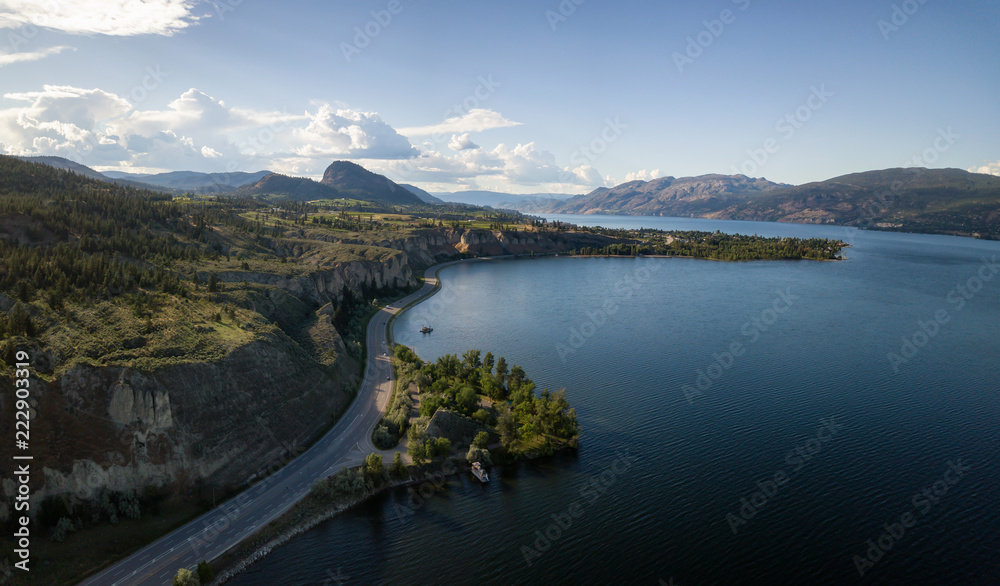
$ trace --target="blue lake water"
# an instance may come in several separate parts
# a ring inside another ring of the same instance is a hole
[[[398,319],[393,334],[428,360],[476,347],[523,366],[539,388],[565,389],[584,429],[578,452],[493,470],[494,481],[483,486],[462,475],[426,498],[411,499],[405,490],[390,491],[292,540],[231,582],[237,584],[469,584],[473,583],[692,584],[1000,584],[1000,273],[1000,243],[950,237],[859,231],[842,227],[642,217],[552,216],[581,224],[840,238],[852,243],[843,262],[718,262],[681,259],[544,258],[466,263],[442,270],[443,292]],[[416,332],[425,323],[435,328],[429,336]]]

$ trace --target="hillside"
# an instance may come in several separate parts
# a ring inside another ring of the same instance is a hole
[[[868,228],[934,233],[943,233],[990,238],[1000,238],[1000,177],[973,173],[958,169],[897,168],[849,174],[823,181],[775,190],[729,206],[706,216],[715,218],[790,222],[831,223]]]
[[[827,223],[875,229],[951,234],[995,239],[1000,237],[1000,177],[973,173],[957,169],[897,168],[849,174],[824,181],[792,186],[743,176],[709,175],[676,179],[669,177],[648,181],[633,181],[610,188],[601,188],[565,201],[547,200],[518,202],[508,207],[527,213],[606,214],[645,215],[807,223]]]
[[[62,157],[54,156],[34,156],[30,157],[14,157],[20,160],[27,162],[44,164],[59,169],[67,170],[86,177],[119,185],[135,187],[141,189],[147,189],[157,191],[172,192],[172,189],[144,182],[132,177],[116,177],[104,174],[84,165]]]
[[[409,184],[400,184],[400,186],[414,194],[423,202],[434,205],[440,205],[445,203],[444,201],[424,190]]]
[[[784,186],[764,179],[751,178],[741,175],[730,176],[713,174],[694,177],[664,177],[649,181],[633,181],[610,188],[599,188],[585,195],[578,195],[563,202],[553,201],[533,203],[527,202],[515,208],[523,211],[578,214],[609,214],[687,216],[703,215],[723,209],[735,201]]]
[[[201,193],[219,193],[234,190],[245,185],[253,183],[272,173],[270,171],[246,172],[237,172],[207,173],[188,171],[178,171],[155,174],[142,174],[108,171],[104,175],[113,178],[130,180],[180,191],[191,191]]]
[[[280,174],[272,173],[253,183],[241,187],[234,192],[237,196],[259,197],[264,196],[276,196],[280,198],[285,198],[295,201],[307,201],[338,198],[343,196],[331,187],[307,178],[292,177]]]
[[[321,183],[330,187],[341,193],[343,197],[396,205],[419,205],[423,204],[422,200],[411,192],[382,175],[373,173],[354,163],[343,161],[335,161],[326,170],[322,179]]]

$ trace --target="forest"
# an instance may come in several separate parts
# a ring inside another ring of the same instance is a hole
[[[594,228],[595,232],[618,238],[633,238],[639,241],[631,243],[620,243],[598,248],[583,248],[573,251],[579,256],[636,256],[643,255],[674,256],[731,261],[764,260],[839,260],[841,251],[847,244],[837,240],[814,238],[804,239],[785,237],[769,237],[694,231],[625,230]]]

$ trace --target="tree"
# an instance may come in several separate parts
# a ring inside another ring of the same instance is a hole
[[[173,580],[173,586],[200,586],[201,584],[197,574],[186,568],[180,568],[178,571]]]
[[[489,439],[488,433],[485,431],[480,431],[476,436],[472,443],[473,446],[484,449],[487,448]]]
[[[479,401],[479,397],[473,389],[465,385],[456,395],[456,403],[459,410],[464,414],[469,415],[478,407]]]
[[[208,289],[207,289],[209,293],[214,293],[218,291],[218,282],[216,274],[212,273],[209,278]]]
[[[363,472],[366,478],[371,480],[377,484],[383,479],[384,471],[382,457],[380,454],[370,453],[365,459],[363,466]]]
[[[495,359],[492,352],[487,352],[483,359],[483,367],[484,371],[487,375],[491,374],[495,363]]]
[[[496,369],[496,376],[499,386],[505,386],[506,382],[506,378],[508,373],[508,365],[504,357],[500,357],[497,362]]]
[[[397,477],[402,478],[406,473],[406,469],[405,465],[402,460],[401,453],[397,451],[394,455],[391,467],[392,473]]]
[[[488,450],[472,445],[466,455],[466,460],[471,463],[474,462],[479,462],[483,465],[487,466],[492,465],[491,454]]]

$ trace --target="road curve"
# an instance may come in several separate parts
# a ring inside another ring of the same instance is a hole
[[[370,441],[371,433],[387,407],[391,394],[393,376],[390,358],[384,355],[388,350],[387,327],[391,317],[397,312],[434,293],[438,289],[437,270],[462,261],[451,261],[427,268],[425,282],[421,289],[388,305],[371,318],[366,334],[367,356],[364,378],[356,396],[347,410],[329,431],[309,449],[267,478],[221,505],[81,582],[85,586],[146,585],[170,585],[178,569],[184,567],[194,569],[199,561],[214,559],[290,508],[308,493],[314,481],[331,475],[344,468],[359,465],[367,454],[377,451]]]

